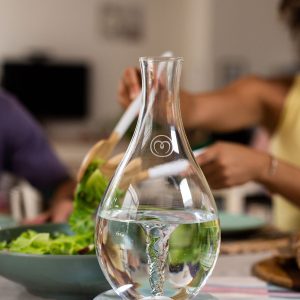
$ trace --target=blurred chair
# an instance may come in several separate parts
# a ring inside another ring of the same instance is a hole
[[[17,221],[20,221],[24,219],[28,219],[33,218],[39,214],[42,210],[43,205],[42,202],[42,196],[40,192],[30,185],[27,181],[23,180],[19,180],[19,182],[15,186],[11,188],[9,197],[12,217]]]

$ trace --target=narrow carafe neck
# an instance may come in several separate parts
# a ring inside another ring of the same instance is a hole
[[[182,58],[161,58],[163,57],[156,58],[142,57],[140,61],[142,73],[143,99],[144,100],[142,113],[144,118],[150,118],[150,121],[162,128],[170,126],[175,127],[180,126],[179,120],[181,120],[179,98],[179,89],[181,70],[182,62]]]

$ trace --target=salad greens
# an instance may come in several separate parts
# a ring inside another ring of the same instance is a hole
[[[0,250],[30,254],[60,254],[64,255],[75,254],[90,254],[95,252],[94,241],[94,229],[95,223],[94,216],[98,206],[108,184],[108,180],[101,172],[99,168],[104,161],[99,160],[94,160],[87,169],[82,179],[75,189],[74,209],[69,219],[69,225],[74,235],[68,235],[64,233],[57,233],[53,234],[45,233],[39,233],[32,230],[28,230],[24,232],[18,237],[12,241],[0,243]]]
[[[99,168],[103,162],[98,160],[94,160],[89,166],[84,174],[83,178],[77,186],[75,194],[74,205],[74,209],[71,215],[69,220],[69,224],[73,232],[77,234],[83,234],[89,232],[93,236],[94,227],[95,225],[93,216],[98,206],[108,184],[108,180],[101,172]]]
[[[38,233],[32,230],[27,230],[21,234],[18,238],[8,243],[2,245],[4,250],[7,250],[11,252],[15,252],[29,254],[79,254],[84,252],[87,253],[93,251],[93,247],[89,246],[90,242],[89,235],[68,235],[61,233],[57,233],[51,236],[49,233]]]

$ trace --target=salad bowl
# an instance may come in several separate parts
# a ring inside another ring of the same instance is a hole
[[[101,292],[108,290],[110,286],[106,280],[99,267],[97,260],[96,255],[92,254],[86,255],[54,255],[28,254],[12,252],[2,250],[0,253],[0,275],[6,278],[22,285],[31,293],[38,296],[53,299],[76,300],[91,299]],[[28,230],[33,230],[38,233],[48,233],[53,234],[58,232],[67,234],[71,234],[69,227],[65,224],[45,224],[41,225],[22,226],[3,229],[0,230],[0,242],[9,241],[13,240]]]

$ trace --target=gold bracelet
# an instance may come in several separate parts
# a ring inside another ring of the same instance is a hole
[[[270,155],[271,163],[270,161],[270,166],[268,171],[268,175],[270,176],[274,176],[277,170],[278,166],[278,161],[274,156]]]

